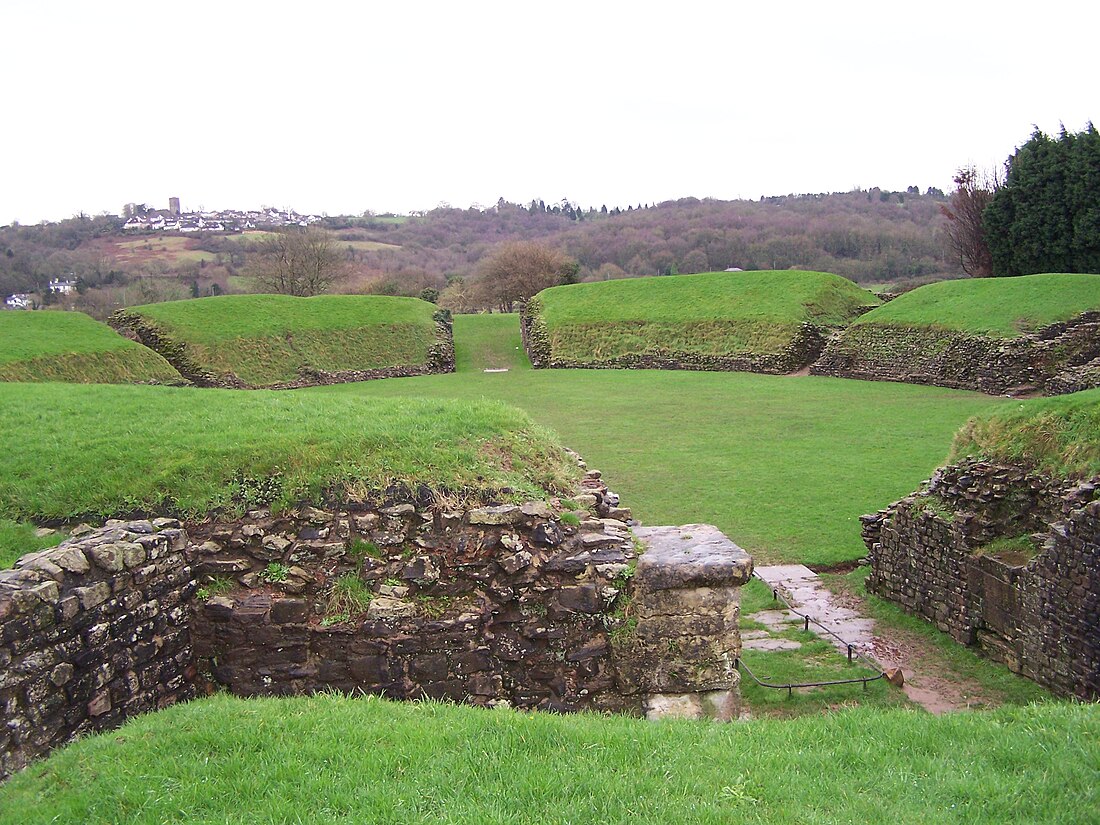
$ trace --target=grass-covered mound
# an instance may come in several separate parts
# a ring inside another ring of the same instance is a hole
[[[453,346],[448,322],[435,319],[436,306],[414,298],[348,295],[303,298],[281,295],[232,295],[132,307],[115,313],[109,321],[116,329],[128,329],[144,343],[164,356],[187,378],[203,386],[272,387],[449,371],[453,369]]]
[[[1079,370],[1100,356],[1100,279],[1099,275],[1054,273],[1010,278],[969,279],[940,282],[923,286],[865,314],[833,340],[812,370],[816,373],[868,379],[897,380],[1000,392],[1016,386],[1045,387],[1062,372]],[[1068,376],[1058,382],[1066,386],[1074,383]]]
[[[83,383],[168,383],[181,381],[180,375],[159,355],[119,334],[83,313],[55,311],[0,311],[0,381],[34,382],[57,381]]]
[[[927,823],[1084,822],[1100,807],[1100,709],[1092,705],[1054,704],[935,717],[916,712],[856,710],[791,721],[761,720],[743,724],[661,723],[586,715],[525,714],[428,703],[408,704],[320,695],[293,699],[236,699],[220,695],[137,718],[118,730],[78,741],[0,785],[0,823],[290,823],[294,822],[563,824],[568,823]]]
[[[834,274],[800,271],[759,271],[629,279],[554,287],[541,292],[526,305],[523,319],[527,351],[535,367],[595,367],[606,366],[746,370],[781,373],[797,370],[814,358],[824,344],[823,331],[848,324],[868,307],[879,304],[877,297]]]
[[[398,483],[476,497],[511,487],[516,496],[545,498],[548,490],[572,491],[578,470],[547,429],[534,425],[525,413],[499,402],[410,399],[377,399],[267,392],[248,393],[182,388],[0,384],[0,428],[19,448],[0,451],[0,517],[35,522],[136,513],[204,514],[212,510],[238,511],[270,500],[276,507],[298,501],[357,500]]]
[[[951,459],[957,461],[969,456],[1022,465],[1031,470],[1044,471],[1060,477],[1088,478],[1100,474],[1100,388],[1048,399],[1034,399],[1005,405],[971,418],[955,437]]]

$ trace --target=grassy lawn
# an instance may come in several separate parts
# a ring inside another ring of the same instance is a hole
[[[0,381],[60,381],[85,383],[179,382],[180,376],[163,358],[150,350],[121,336],[109,327],[82,313],[57,311],[23,311],[19,312],[0,312]]]
[[[605,477],[645,524],[714,523],[762,562],[794,561],[826,566],[865,555],[858,518],[907,494],[945,460],[953,434],[970,416],[1002,402],[986,396],[932,387],[813,377],[782,377],[740,373],[626,370],[529,370],[522,355],[516,315],[457,316],[456,353],[460,373],[302,390],[299,394],[375,398],[415,395],[438,398],[499,399],[527,410],[535,420],[551,427]],[[485,366],[508,365],[508,373],[482,373]]]
[[[135,262],[162,261],[169,265],[215,260],[217,256],[211,252],[195,248],[192,239],[178,236],[156,236],[141,238],[129,241],[119,241],[114,244],[117,250],[117,259],[122,262]]]
[[[280,295],[230,295],[133,307],[125,314],[154,325],[169,347],[186,346],[186,357],[200,368],[222,375],[231,372],[248,384],[261,386],[297,379],[301,367],[327,371],[364,370],[395,366],[415,366],[427,363],[428,349],[437,339],[432,304],[413,298],[343,295],[302,298]]]
[[[835,823],[923,823],[1086,822],[1100,807],[1100,714],[1094,706],[1055,704],[935,717],[913,712],[860,709],[792,721],[760,720],[750,724],[664,723],[586,715],[561,716],[323,695],[306,698],[240,700],[219,695],[138,718],[116,732],[81,740],[0,786],[0,823],[284,823],[309,822],[414,823]]]
[[[979,278],[944,281],[926,285],[904,294],[859,318],[855,325],[871,324],[943,328],[1007,339],[1071,318],[1087,310],[1100,309],[1100,275],[1055,273],[1006,278]]]
[[[56,532],[50,535],[41,537],[35,535],[36,527],[32,524],[16,522],[5,518],[0,518],[0,569],[10,568],[18,558],[23,555],[57,545],[65,538],[64,534]]]
[[[537,315],[545,325],[553,357],[581,361],[597,360],[660,350],[699,354],[776,353],[791,342],[803,322],[835,327],[850,322],[862,307],[878,305],[878,298],[846,279],[826,273],[795,271],[765,271],[733,273],[710,273],[662,278],[637,278],[554,287],[536,295]]]
[[[11,383],[0,386],[0,430],[18,434],[18,449],[0,451],[0,517],[41,521],[165,510],[198,516],[212,509],[238,510],[261,503],[258,489],[268,487],[277,505],[304,499],[358,498],[398,480],[458,491],[515,488],[517,496],[545,498],[548,488],[572,492],[578,471],[548,431],[533,424],[525,413],[498,402],[406,398],[392,399],[199,389]]]

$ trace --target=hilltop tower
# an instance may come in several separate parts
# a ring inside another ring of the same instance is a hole
[[[169,197],[169,213],[173,216],[178,216],[181,214],[179,197]]]

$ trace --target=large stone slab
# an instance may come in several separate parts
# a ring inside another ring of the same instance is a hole
[[[713,525],[691,524],[677,527],[636,527],[633,531],[646,547],[637,564],[636,581],[642,588],[653,591],[685,588],[742,586],[751,578],[753,566],[751,557]]]

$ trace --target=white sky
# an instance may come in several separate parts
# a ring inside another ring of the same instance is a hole
[[[1096,45],[1100,8],[1089,3],[941,2],[573,2],[293,2],[1,2],[0,26],[0,224],[119,210],[129,200],[162,207],[176,194],[184,209],[277,206],[331,214],[409,210],[533,199],[623,206],[687,196],[729,198],[867,187],[950,186],[953,171],[962,164],[999,165],[1033,131],[1080,130],[1099,115]]]

